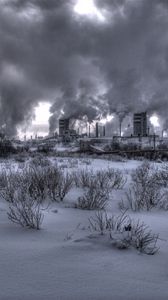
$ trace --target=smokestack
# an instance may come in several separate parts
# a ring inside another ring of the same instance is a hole
[[[121,138],[122,128],[122,122],[123,121],[119,120],[119,135]]]
[[[106,134],[106,128],[104,124],[103,129],[103,135],[105,138]]]
[[[96,122],[96,138],[98,138],[99,134],[98,122]]]
[[[162,133],[162,139],[164,136],[164,132],[165,130],[163,128]]]

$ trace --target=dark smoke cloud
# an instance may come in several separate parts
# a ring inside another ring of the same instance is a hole
[[[32,119],[34,106],[40,101],[50,101],[52,115],[50,119],[50,130],[54,132],[59,117],[63,116],[82,119],[85,115],[91,121],[109,113],[117,113],[122,120],[130,112],[142,111],[147,110],[149,114],[156,112],[162,117],[164,128],[168,123],[167,113],[168,109],[168,103],[167,99],[168,91],[168,5],[166,0],[95,0],[95,3],[106,20],[100,20],[95,16],[78,16],[73,9],[76,0],[0,0],[0,126],[5,127],[8,134],[14,135],[18,125],[24,124]]]

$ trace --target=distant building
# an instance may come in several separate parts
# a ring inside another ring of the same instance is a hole
[[[103,137],[105,137],[106,133],[105,132],[105,125],[99,124],[97,121],[96,124],[96,138]]]
[[[141,112],[143,113],[135,113],[133,117],[133,132],[134,136],[146,136],[148,135],[147,122],[147,116],[146,112]]]
[[[63,136],[68,130],[69,132],[69,119],[68,118],[66,119],[59,119],[59,136]]]
[[[112,141],[112,138],[108,138],[102,137],[103,138],[99,137],[101,138],[83,138],[79,139],[80,149],[80,151],[85,152],[89,151],[96,152],[102,152],[102,150],[100,151],[101,148],[103,148],[103,145],[111,145]],[[95,148],[95,149],[92,148],[96,147]]]

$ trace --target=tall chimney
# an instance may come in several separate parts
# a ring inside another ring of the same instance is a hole
[[[162,139],[164,136],[164,132],[165,130],[163,128],[162,133]]]
[[[105,138],[106,134],[106,128],[104,124],[103,129],[103,135]]]
[[[99,134],[98,122],[96,122],[96,138],[98,138]]]
[[[122,122],[123,121],[119,120],[119,135],[121,138],[122,128]]]

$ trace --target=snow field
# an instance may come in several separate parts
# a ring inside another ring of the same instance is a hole
[[[5,300],[38,300],[42,299],[57,300],[95,299],[120,300],[135,300],[154,299],[168,300],[168,289],[167,285],[168,271],[167,260],[168,262],[168,243],[167,216],[168,212],[159,210],[154,210],[147,212],[128,212],[130,216],[136,220],[141,220],[150,227],[152,231],[159,234],[161,239],[157,241],[160,251],[153,256],[142,254],[133,249],[119,250],[112,247],[111,241],[106,238],[90,231],[88,227],[89,225],[88,218],[94,216],[95,212],[73,208],[73,204],[81,193],[79,188],[73,187],[67,195],[62,203],[51,203],[49,207],[43,211],[44,215],[44,219],[41,230],[26,229],[10,222],[7,217],[8,204],[2,199],[0,203],[0,264],[1,268],[0,277],[0,299]],[[130,174],[132,170],[137,168],[142,162],[136,161],[116,162],[98,159],[91,159],[85,160],[66,158],[51,159],[53,165],[56,161],[58,165],[64,169],[62,170],[71,172],[77,169],[87,168],[96,171],[105,169],[109,167],[119,169],[128,177],[127,182],[123,189],[113,191],[108,204],[107,209],[107,214],[119,214],[118,202],[123,195],[130,182]],[[9,161],[8,165],[13,167],[16,171],[18,164]],[[3,169],[5,166],[5,162],[3,162]]]

